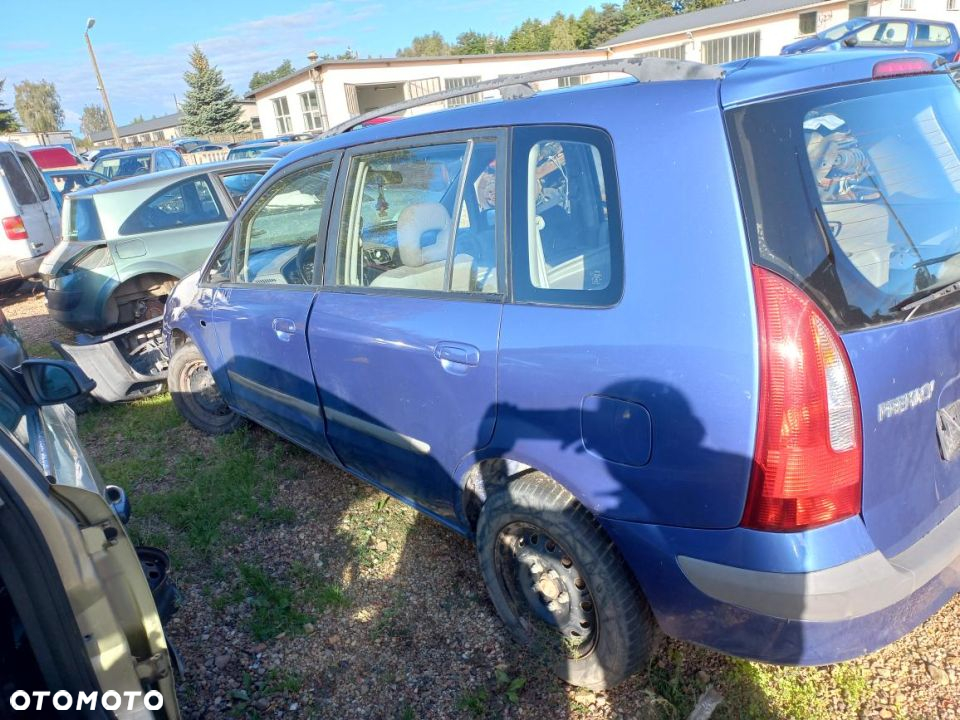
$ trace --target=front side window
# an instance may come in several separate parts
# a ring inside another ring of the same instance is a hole
[[[867,26],[856,33],[857,44],[862,47],[892,47],[905,46],[907,40],[909,27],[906,22],[890,22],[884,21]]]
[[[524,128],[516,131],[513,177],[513,250],[514,292],[516,300],[560,304],[603,306],[618,302],[622,285],[622,247],[613,157],[609,139],[599,131],[576,128]]]
[[[333,163],[328,161],[280,178],[257,199],[241,222],[237,281],[244,283],[300,285],[314,284],[314,262],[318,241],[325,219],[324,214]]]
[[[119,234],[124,235],[159,231],[225,221],[226,217],[207,178],[197,177],[175,183],[151,198],[135,210],[120,227]]]
[[[805,287],[839,329],[854,329],[906,318],[912,300],[960,280],[960,106],[960,94],[948,74],[879,81],[806,93],[729,111],[728,122],[755,258]],[[956,293],[922,308],[924,312],[958,301]]]
[[[292,131],[292,125],[288,101],[286,97],[272,99],[273,108],[276,120],[277,128],[278,133],[288,133]]]
[[[951,32],[946,26],[926,23],[919,23],[915,25],[916,31],[916,36],[913,45],[916,47],[945,47],[951,45],[952,41]]]
[[[148,153],[118,157],[114,156],[107,156],[96,161],[92,170],[112,179],[116,178],[129,177],[150,172],[150,156]]]
[[[304,121],[304,125],[307,130],[322,130],[322,124],[318,97],[315,90],[299,94],[299,98]]]
[[[173,167],[164,153],[159,153],[157,156],[157,160],[156,164],[157,170],[163,170],[172,169]]]
[[[457,198],[460,192],[464,166],[471,143],[458,142],[392,150],[353,157],[351,162],[338,245],[338,285],[430,291],[458,290],[473,291],[482,251],[478,246],[493,242],[493,231],[480,238],[480,212],[476,189],[471,188],[476,228],[472,224],[467,210],[463,210],[466,221],[458,220]],[[483,167],[470,165],[476,181],[495,156],[485,143],[479,153],[488,158]]]

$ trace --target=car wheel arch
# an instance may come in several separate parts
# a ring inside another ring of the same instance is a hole
[[[127,304],[122,300],[127,296],[134,297],[139,293],[160,298],[170,293],[180,278],[174,275],[164,272],[145,272],[125,279],[114,288],[104,304],[104,318],[108,325],[114,325],[125,320],[121,316],[121,306]],[[158,288],[162,292],[156,293],[150,291]]]

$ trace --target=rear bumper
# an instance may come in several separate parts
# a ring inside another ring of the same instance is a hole
[[[86,271],[80,271],[67,275],[55,277],[43,276],[48,314],[55,320],[72,329],[79,331],[99,332],[107,328],[108,323],[105,317],[105,305],[111,294],[119,283],[114,277]]]
[[[16,264],[19,275],[25,279],[37,276],[39,275],[39,269],[46,256],[46,252],[44,254],[33,257],[18,260]]]
[[[781,664],[819,665],[837,662],[869,653],[902,637],[938,610],[960,590],[960,508],[918,542],[892,559],[873,549],[859,517],[831,527],[792,535],[761,533],[740,528],[722,531],[703,531],[607,521],[603,522],[634,570],[660,624],[667,634],[738,656]]]

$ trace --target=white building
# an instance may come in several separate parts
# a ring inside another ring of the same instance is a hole
[[[255,99],[264,137],[326,129],[361,113],[399,101],[502,76],[605,59],[609,55],[603,50],[587,51],[354,60],[322,60],[247,94],[247,98]],[[450,106],[478,101],[480,97],[467,96],[447,101]],[[581,79],[576,76],[559,81],[561,85],[577,84]]]
[[[857,16],[899,16],[920,19],[953,21],[959,17],[960,0],[734,0],[721,6],[651,21],[607,41],[597,50],[561,52],[354,60],[321,60],[245,95],[255,101],[264,137],[326,129],[361,113],[399,101],[506,75],[608,59],[655,56],[717,64],[755,55],[778,55],[782,46]],[[558,84],[564,86],[607,77],[575,76],[551,83],[539,83],[544,87]],[[449,107],[481,100],[479,93],[445,101]]]
[[[818,2],[807,0],[741,0],[696,12],[667,17],[643,24],[604,43],[603,48],[613,58],[644,56],[658,56],[712,63],[718,63],[758,55],[777,55],[784,45],[859,16],[889,16],[954,22],[960,19],[960,0],[829,0]]]

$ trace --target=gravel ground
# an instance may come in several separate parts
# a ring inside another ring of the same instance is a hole
[[[167,397],[134,406],[101,410],[81,418],[81,434],[108,481],[128,485],[134,504],[133,536],[170,549],[184,603],[167,630],[187,666],[180,684],[181,707],[187,718],[684,718],[707,686],[715,686],[724,698],[714,718],[960,718],[960,595],[901,641],[861,660],[817,669],[777,668],[735,660],[687,644],[662,639],[648,671],[610,692],[594,693],[570,688],[537,668],[507,637],[487,598],[470,543],[322,461],[255,427],[225,441],[206,437],[180,422]],[[218,500],[195,479],[215,470],[233,478],[230,461],[237,458],[254,464],[256,503],[246,506],[238,498]],[[2,306],[30,345],[69,334],[46,317],[42,300],[25,296]],[[233,502],[209,546],[197,551],[197,533],[206,528],[179,524],[190,503],[176,514],[164,504],[176,491],[202,510],[203,502]]]

